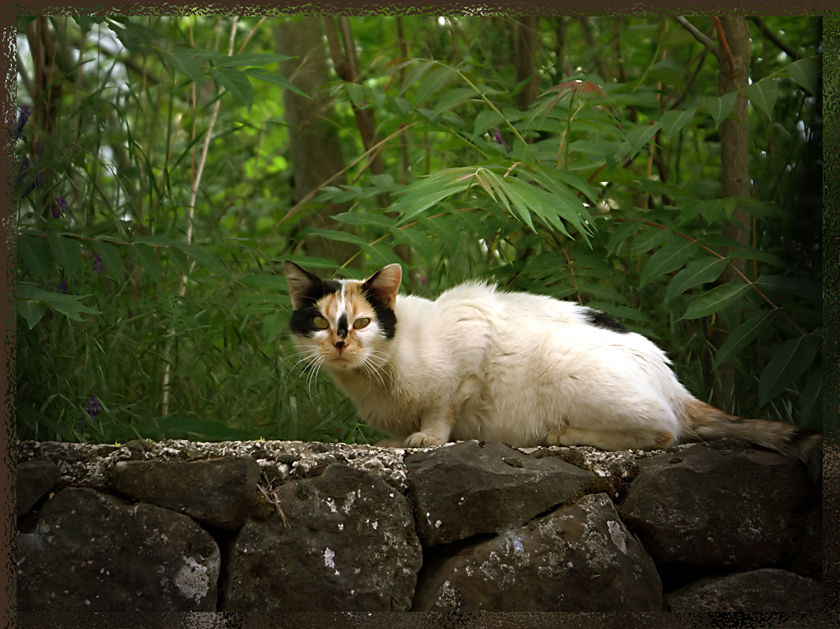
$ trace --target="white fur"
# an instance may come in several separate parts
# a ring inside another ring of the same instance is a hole
[[[468,283],[449,290],[433,301],[414,296],[397,296],[394,309],[398,326],[394,339],[386,340],[374,324],[352,333],[342,359],[336,358],[337,351],[318,338],[297,338],[301,348],[324,356],[323,365],[357,406],[361,418],[372,425],[394,433],[393,445],[420,446],[467,439],[494,440],[517,446],[589,444],[605,449],[660,447],[681,434],[680,419],[686,404],[693,398],[677,380],[664,353],[646,338],[634,333],[619,333],[591,325],[585,320],[586,309],[574,303],[526,293],[504,293],[484,284]],[[353,338],[360,348],[351,354]]]

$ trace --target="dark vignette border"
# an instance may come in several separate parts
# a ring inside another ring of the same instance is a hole
[[[633,3],[602,0],[584,5],[572,0],[509,0],[492,2],[432,0],[404,4],[398,0],[370,2],[364,0],[266,1],[241,3],[233,0],[189,3],[148,0],[141,5],[118,0],[103,2],[81,0],[71,4],[37,0],[13,4],[11,0],[3,0],[3,70],[5,78],[6,149],[0,157],[3,170],[2,197],[6,210],[0,223],[0,236],[7,242],[0,256],[0,290],[4,296],[0,307],[4,328],[4,360],[0,362],[0,377],[3,381],[1,446],[2,452],[0,490],[4,512],[0,529],[7,562],[0,574],[0,627],[108,627],[133,628],[228,627],[308,629],[318,627],[419,627],[536,629],[544,627],[624,629],[630,627],[668,628],[689,627],[840,627],[840,560],[836,538],[840,512],[840,486],[837,429],[840,424],[840,347],[836,338],[840,308],[840,178],[838,174],[840,139],[840,21],[837,12],[840,0],[823,0],[819,3],[803,3],[792,0],[743,0],[735,6],[723,2],[663,0]],[[12,113],[16,98],[16,77],[14,73],[16,30],[13,17],[21,11],[44,14],[63,13],[187,14],[192,12],[234,14],[282,13],[374,15],[437,14],[479,15],[489,13],[544,15],[575,14],[735,13],[773,15],[824,14],[824,107],[824,210],[823,233],[824,269],[825,388],[824,541],[825,613],[817,616],[770,614],[722,614],[468,613],[436,614],[291,613],[283,615],[223,613],[169,614],[88,614],[16,613],[14,577],[14,468],[15,316],[14,302],[15,252],[15,227],[13,218],[12,163],[9,137],[15,117]]]

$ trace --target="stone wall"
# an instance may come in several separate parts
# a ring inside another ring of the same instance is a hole
[[[643,612],[648,611],[813,612],[822,608],[822,492],[799,462],[729,439],[709,444],[682,445],[663,452],[604,453],[590,448],[541,448],[518,450],[494,443],[464,442],[436,448],[410,450],[302,442],[156,443],[136,441],[121,446],[20,442],[17,449],[17,596],[19,612],[98,612],[487,611]]]

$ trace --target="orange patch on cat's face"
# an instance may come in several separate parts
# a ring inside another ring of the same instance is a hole
[[[318,342],[319,353],[327,359],[325,366],[336,368],[354,368],[360,366],[366,356],[366,352],[359,338],[360,331],[353,328],[353,321],[363,317],[375,320],[373,308],[362,295],[361,290],[362,283],[353,281],[344,284],[343,290],[324,296],[317,304],[329,324],[330,328],[316,335]],[[346,338],[342,339],[337,332],[338,320],[343,311],[349,324]],[[336,343],[341,340],[345,343],[340,352],[337,348]]]

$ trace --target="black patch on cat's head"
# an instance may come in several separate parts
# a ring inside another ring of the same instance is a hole
[[[337,327],[337,333],[340,338],[346,339],[349,330],[349,326],[347,317],[345,313],[342,313],[339,319]]]
[[[377,293],[373,290],[367,289],[363,286],[363,295],[373,308],[380,328],[387,339],[391,339],[395,336],[397,320],[394,310],[389,307],[385,301],[378,297]]]
[[[612,331],[618,333],[625,334],[630,333],[630,330],[616,320],[602,312],[594,310],[587,309],[586,314],[586,321],[591,325]]]
[[[323,297],[341,290],[341,283],[334,280],[322,279],[297,266],[293,265],[303,273],[308,281],[305,285],[298,281],[296,299],[299,307],[293,311],[290,323],[290,329],[295,334],[303,336],[312,336],[318,329],[314,323],[314,317],[322,314],[316,304]]]

